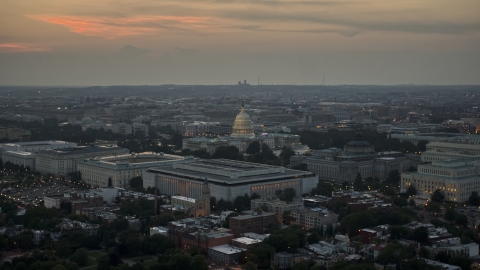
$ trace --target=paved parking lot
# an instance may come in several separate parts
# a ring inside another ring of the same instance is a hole
[[[58,180],[52,180],[52,182],[47,182],[39,184],[32,185],[27,187],[22,185],[17,185],[19,186],[14,188],[8,189],[4,189],[1,191],[1,195],[8,199],[11,199],[20,204],[26,206],[43,204],[43,197],[51,195],[63,194],[64,192],[68,192],[82,189],[80,186],[66,182]]]

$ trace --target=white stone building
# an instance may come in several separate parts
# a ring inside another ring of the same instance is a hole
[[[28,167],[32,170],[35,170],[35,154],[31,152],[19,151],[7,151],[3,153],[3,157],[2,161],[5,162],[10,162],[14,164],[16,164],[20,166]]]
[[[205,149],[208,153],[213,154],[218,147],[223,146],[229,146],[229,144],[227,140],[219,138],[194,137],[196,138],[192,138],[184,139],[183,138],[182,149],[190,149],[191,151],[202,150],[200,149]]]
[[[412,154],[406,155],[400,152],[391,151],[387,152],[374,152],[374,147],[364,139],[362,134],[358,132],[355,136],[355,139],[349,142],[345,145],[343,150],[339,148],[332,148],[315,151],[312,156],[296,155],[290,158],[291,167],[302,163],[306,163],[309,171],[315,174],[322,180],[337,181],[342,182],[344,181],[353,182],[359,172],[363,178],[373,177],[383,179],[387,177],[391,170],[397,170],[401,172],[407,171],[411,166],[416,167],[420,162],[420,156]]]
[[[196,199],[201,198],[202,194],[202,187],[205,179],[207,179],[211,189],[211,196],[229,201],[233,201],[236,197],[256,193],[262,196],[273,197],[276,190],[283,190],[287,188],[294,188],[298,195],[308,193],[316,186],[318,181],[316,176],[308,172],[287,169],[282,167],[272,166],[246,162],[221,159],[215,160],[198,160],[188,163],[177,163],[166,166],[148,169],[143,174],[143,182],[145,188],[152,187],[159,189],[161,193],[169,195],[178,195]]]
[[[157,234],[164,235],[162,236],[168,237],[168,228],[162,227],[163,226],[160,226],[156,227],[151,227],[149,231],[150,232],[150,236]]]
[[[227,265],[231,264],[235,264],[237,263],[239,259],[240,253],[246,250],[246,249],[239,248],[231,245],[225,244],[226,245],[222,245],[209,248],[208,253],[209,259],[213,260],[214,261],[223,263]]]
[[[0,144],[0,149],[2,153],[2,159],[3,155],[6,151],[12,151],[27,152],[36,153],[43,150],[60,149],[77,147],[76,143],[67,142],[63,141],[30,141],[28,142],[22,142],[8,143]]]
[[[253,142],[259,141],[258,142],[267,144],[271,148],[275,148],[280,149],[285,146],[289,147],[293,147],[300,144],[300,137],[297,135],[272,133],[268,134],[255,135],[255,131],[254,126],[250,117],[245,111],[244,103],[234,122],[233,127],[226,125],[233,132],[228,136],[223,136],[215,139],[199,138],[192,138],[183,140],[183,145],[182,149],[186,149],[197,150],[203,147],[210,153],[214,153],[217,147],[230,145],[237,147],[240,152],[245,152],[249,145]],[[200,134],[206,132],[209,128],[216,127],[221,127],[221,125],[206,125],[192,124],[186,126],[187,135],[196,136],[195,134]],[[227,127],[226,127],[216,132],[223,132],[227,130]],[[192,129],[196,127],[196,131]]]
[[[118,147],[108,147],[89,146],[85,147],[78,147],[55,150],[46,150],[38,152],[35,158],[35,163],[36,171],[43,173],[50,173],[56,175],[66,175],[69,173],[78,171],[78,164],[81,160],[92,158],[126,154],[130,151],[126,149]]]
[[[134,177],[141,176],[144,170],[153,167],[168,165],[178,162],[185,162],[194,161],[193,157],[189,156],[185,157],[160,153],[156,153],[148,152],[149,153],[131,154],[123,154],[114,156],[110,156],[98,158],[85,159],[78,162],[78,169],[80,172],[82,177],[82,181],[91,185],[101,187],[108,187],[108,179],[112,178],[112,186],[125,188],[129,185],[129,180]]]
[[[421,161],[424,162],[441,161],[451,159],[455,159],[468,158],[476,156],[480,157],[480,145],[460,143],[440,142],[431,142],[426,145],[426,151],[422,153],[421,157]]]
[[[64,196],[59,195],[55,195],[53,196],[44,196],[43,198],[44,202],[44,206],[47,208],[53,208],[60,209],[61,202],[63,201],[64,197]]]
[[[414,186],[419,194],[427,195],[431,194],[437,189],[441,190],[444,194],[446,201],[463,202],[467,201],[473,191],[480,192],[480,157],[473,158],[438,161],[434,161],[430,164],[423,164],[418,166],[417,172],[413,173],[403,173],[401,176],[401,191],[405,192],[410,185]]]

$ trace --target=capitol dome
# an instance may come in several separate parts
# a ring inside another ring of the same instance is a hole
[[[241,111],[236,117],[233,127],[233,131],[230,137],[235,138],[253,138],[255,137],[254,130],[250,117],[245,111],[244,104],[242,101],[242,107]]]
[[[349,153],[360,154],[365,154],[372,153],[374,152],[374,148],[369,142],[365,140],[361,132],[357,132],[354,137],[354,140],[351,141],[346,144],[344,148],[344,151]]]
[[[82,124],[87,125],[93,124],[95,122],[89,117],[85,117],[81,120]]]
[[[371,144],[363,138],[363,134],[361,132],[357,132],[354,137],[354,140],[351,141],[346,144],[349,146],[370,146]]]

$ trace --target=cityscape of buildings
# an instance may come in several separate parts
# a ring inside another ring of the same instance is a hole
[[[160,247],[149,253],[143,248],[128,251],[130,241],[164,241],[178,250],[200,252],[211,268],[255,266],[251,269],[296,269],[304,264],[309,269],[339,269],[339,265],[371,266],[377,269],[404,269],[401,264],[421,265],[427,269],[463,269],[466,262],[471,269],[479,266],[480,182],[480,95],[476,89],[465,87],[458,89],[404,86],[378,94],[382,89],[351,86],[329,91],[328,87],[286,86],[253,86],[244,83],[231,86],[213,86],[200,95],[189,87],[171,86],[180,94],[166,96],[162,86],[152,95],[141,86],[134,96],[124,89],[112,93],[105,88],[87,96],[73,95],[69,97],[55,89],[45,90],[45,95],[0,95],[0,156],[2,160],[2,226],[0,230],[9,240],[31,235],[31,244],[21,247],[17,244],[5,244],[6,260],[14,262],[12,251],[24,252],[50,245],[56,250],[75,235],[85,235],[104,245],[115,248],[118,256],[127,263],[129,256],[163,256],[167,251]],[[33,214],[45,208],[58,214],[49,225],[30,220]],[[271,250],[268,256],[247,260],[256,253],[259,246]],[[402,261],[397,258],[392,249],[410,251]],[[99,245],[91,249],[106,255],[111,255]]]

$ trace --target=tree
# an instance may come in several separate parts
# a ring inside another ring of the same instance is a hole
[[[320,180],[315,189],[314,187],[310,193],[311,196],[317,195],[321,195],[329,197],[333,196],[332,195],[333,190],[334,192],[333,184],[327,182],[321,181]]]
[[[20,262],[16,264],[14,270],[28,270],[28,268],[26,264],[24,263],[26,262]]]
[[[362,177],[360,173],[358,172],[356,177],[354,181],[354,189],[357,190],[361,190],[363,185]]]
[[[243,264],[242,270],[257,270],[257,267],[253,262],[249,261],[244,265]]]
[[[307,241],[310,244],[318,243],[321,239],[321,238],[318,232],[314,231],[308,236]]]
[[[407,188],[406,192],[408,196],[412,196],[417,194],[416,188],[412,185],[411,185]]]
[[[85,248],[79,248],[81,249],[77,249],[73,255],[71,256],[70,260],[75,263],[79,266],[82,267],[87,265],[88,263],[88,254]]]
[[[396,243],[391,243],[386,246],[380,253],[375,260],[375,262],[385,265],[391,263],[398,263],[403,260],[408,259],[406,260],[411,259],[415,257],[416,256],[416,252],[414,248],[413,247],[400,244]]]
[[[294,197],[296,196],[296,192],[294,188],[286,188],[283,192],[283,200],[287,202],[292,202]]]
[[[207,270],[209,269],[207,260],[206,260],[205,256],[201,255],[198,255],[194,256],[192,261],[191,264],[191,268],[189,269]]]
[[[176,254],[172,256],[166,265],[168,270],[188,270],[193,269],[189,266],[191,266],[192,257],[190,255],[179,253],[181,254]]]
[[[250,201],[250,197],[246,194],[243,196],[239,196],[236,198],[235,199],[233,203],[233,206],[235,210],[240,212],[246,210],[250,209],[251,202]]]
[[[437,189],[437,191],[436,189],[432,195],[431,194],[431,199],[432,201],[440,203],[444,201],[444,196],[443,192],[439,189]]]
[[[468,220],[466,215],[461,213],[458,213],[455,218],[455,223],[460,226],[467,226]]]
[[[421,140],[417,143],[417,148],[418,146],[419,150],[423,152],[426,151],[426,146],[429,142],[426,140]]]
[[[410,199],[408,203],[410,205],[408,206],[415,207],[416,205],[416,204],[414,200],[415,199]]]
[[[473,191],[470,196],[468,202],[469,200],[470,205],[477,206],[480,204],[480,199],[479,195],[477,191]]]
[[[291,211],[284,211],[282,215],[282,220],[283,224],[288,225],[293,224],[291,223],[295,222],[296,218],[292,217],[291,215]]]
[[[177,133],[173,135],[171,140],[172,144],[176,146],[179,149],[183,148],[182,147],[183,142],[183,138],[182,134],[178,133]]]
[[[446,219],[444,220],[451,221],[455,220],[456,214],[454,209],[452,208],[448,208],[449,209],[446,209],[444,217]]]
[[[252,193],[251,197],[250,195],[250,200],[258,199],[262,197],[258,194],[254,192],[255,193]]]
[[[426,227],[422,226],[414,230],[413,236],[414,240],[420,243],[426,243],[428,240],[428,231]]]
[[[251,143],[250,143],[246,150],[246,153],[250,155],[254,155],[260,153],[261,147],[259,141],[255,141]]]
[[[100,269],[109,269],[110,265],[109,257],[106,255],[102,256],[100,256],[97,260],[97,268]]]
[[[436,202],[430,201],[432,202],[428,202],[425,207],[425,210],[429,212],[439,212],[440,210],[440,204]]]
[[[304,163],[301,163],[297,165],[291,167],[291,169],[295,170],[308,171],[308,164]]]
[[[406,239],[408,235],[409,230],[406,227],[398,225],[393,225],[388,227],[388,231],[390,235],[390,239]]]
[[[238,148],[234,146],[221,146],[217,148],[212,156],[213,159],[221,159],[219,158],[234,160],[243,160],[243,155],[241,154],[240,153]]]
[[[283,165],[289,165],[290,163],[290,157],[295,155],[295,152],[291,149],[293,148],[284,146],[279,156],[281,160]]]
[[[108,187],[112,187],[112,179],[110,176],[108,179]]]
[[[416,172],[417,170],[417,168],[413,166],[410,166],[408,170],[408,172]]]
[[[389,173],[388,180],[393,186],[398,185],[398,184],[400,181],[401,176],[398,170],[391,170]]]
[[[407,199],[399,196],[395,197],[394,197],[392,201],[393,203],[394,204],[398,206],[399,207],[407,206],[408,204]]]
[[[419,257],[428,259],[430,257],[430,253],[424,246],[420,248],[419,253]]]
[[[344,181],[342,184],[342,189],[347,190],[348,190],[349,184],[349,182],[348,181]]]
[[[66,238],[63,238],[57,242],[55,248],[56,255],[61,258],[65,258],[69,256],[71,253],[71,246],[69,242]]]
[[[217,203],[216,197],[212,196],[211,198],[210,196],[210,210],[213,211],[214,211]]]
[[[143,187],[143,180],[141,176],[137,176],[139,177],[134,177],[129,180],[130,187],[135,189],[138,188]]]
[[[61,265],[57,265],[50,270],[67,270],[67,268],[65,266]]]
[[[449,264],[458,266],[462,268],[462,270],[469,270],[472,263],[472,262],[469,258],[465,257],[463,257],[457,256],[459,257],[454,257],[450,258],[448,262]]]

